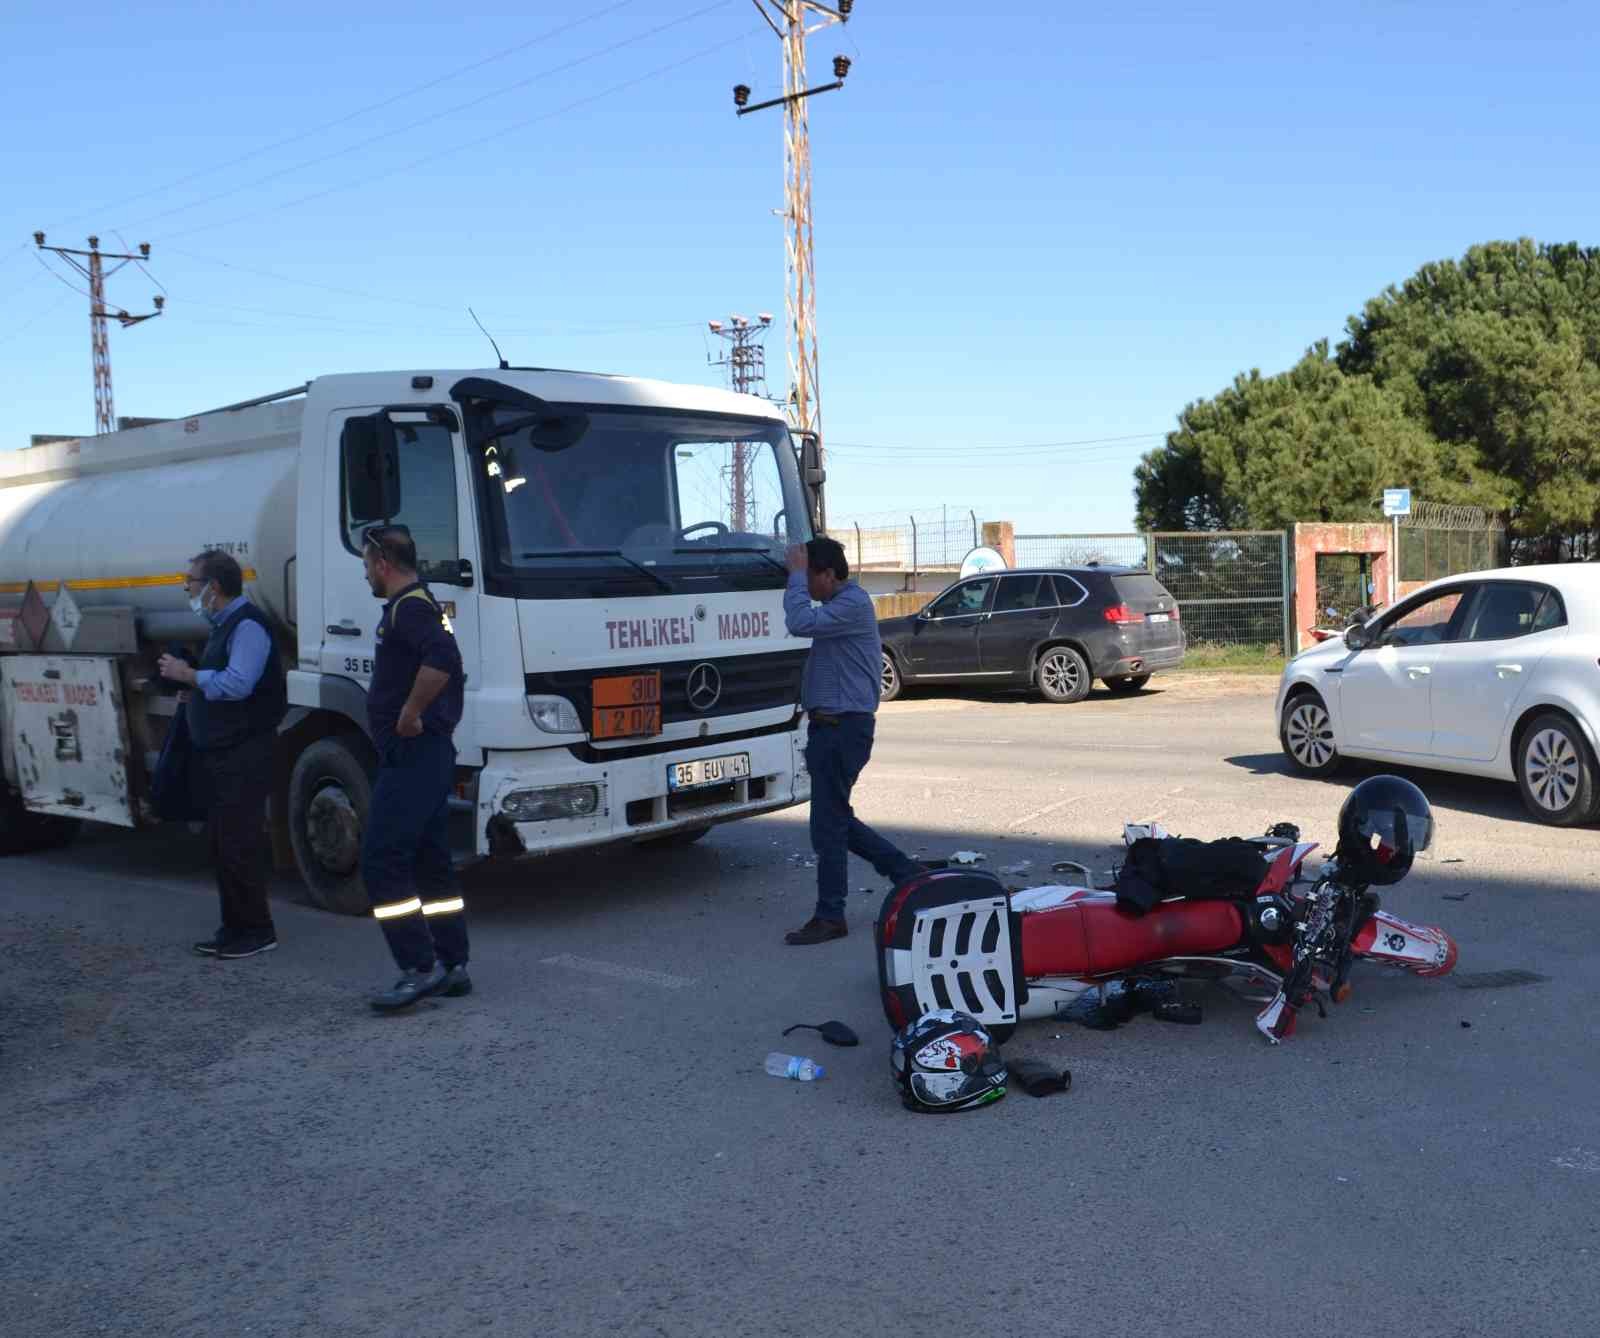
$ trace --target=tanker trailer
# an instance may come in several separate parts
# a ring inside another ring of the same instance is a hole
[[[0,854],[66,842],[86,821],[159,831],[150,775],[179,703],[155,663],[174,643],[198,649],[210,629],[188,606],[182,582],[192,557],[212,547],[237,557],[249,597],[268,615],[285,670],[290,712],[279,730],[267,820],[280,867],[297,869],[313,902],[335,912],[366,913],[358,856],[377,763],[364,710],[380,607],[364,584],[360,532],[378,521],[408,525],[419,548],[419,573],[449,617],[468,673],[453,806],[461,859],[512,859],[621,843],[657,848],[696,840],[717,824],[782,808],[808,798],[798,686],[806,645],[787,636],[782,613],[783,547],[811,536],[816,495],[804,484],[783,418],[766,402],[725,391],[582,373],[502,369],[337,375],[218,410],[105,435],[0,454]],[[736,463],[745,488],[723,486]]]

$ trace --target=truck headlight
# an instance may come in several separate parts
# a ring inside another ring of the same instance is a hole
[[[594,814],[599,808],[600,790],[596,785],[570,785],[557,787],[514,791],[504,796],[500,803],[501,811],[515,822],[540,822],[561,819],[586,817]]]
[[[583,725],[576,709],[568,699],[555,696],[528,696],[526,700],[533,723],[542,731],[554,734],[583,733]]]

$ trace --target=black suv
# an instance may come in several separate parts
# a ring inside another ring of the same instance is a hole
[[[1047,700],[1066,703],[1086,697],[1094,678],[1101,678],[1113,692],[1137,692],[1155,671],[1180,666],[1185,646],[1177,602],[1157,579],[1144,570],[1107,567],[1076,567],[986,573],[959,582],[941,593],[917,615],[880,621],[883,650],[882,700],[893,701],[904,685],[928,682],[963,682],[1004,685],[1032,682]]]

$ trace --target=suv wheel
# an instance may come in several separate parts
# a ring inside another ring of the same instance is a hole
[[[1570,720],[1553,712],[1537,716],[1524,732],[1517,747],[1516,768],[1518,784],[1528,811],[1541,821],[1558,826],[1578,825],[1593,818],[1596,812],[1596,783],[1594,762],[1585,738]]]
[[[1042,696],[1054,703],[1072,703],[1080,701],[1088,694],[1092,680],[1088,666],[1082,655],[1071,647],[1057,646],[1042,652],[1035,669],[1035,683]]]
[[[1307,691],[1292,696],[1285,705],[1280,726],[1280,740],[1284,752],[1296,769],[1304,775],[1323,776],[1333,773],[1340,761],[1333,735],[1331,720],[1324,702],[1316,693]]]
[[[880,696],[880,702],[892,702],[902,694],[903,683],[898,667],[890,653],[884,650],[882,657]]]

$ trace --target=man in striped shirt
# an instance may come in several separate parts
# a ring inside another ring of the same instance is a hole
[[[818,944],[846,936],[845,904],[849,852],[867,860],[883,876],[898,884],[922,867],[855,817],[850,804],[851,790],[871,755],[881,680],[882,652],[874,605],[869,595],[851,580],[843,547],[834,539],[817,538],[788,550],[789,579],[783,602],[789,634],[813,640],[802,678],[801,703],[809,718],[806,759],[811,781],[810,836],[817,859],[818,893],[815,916],[784,939],[790,945]]]

